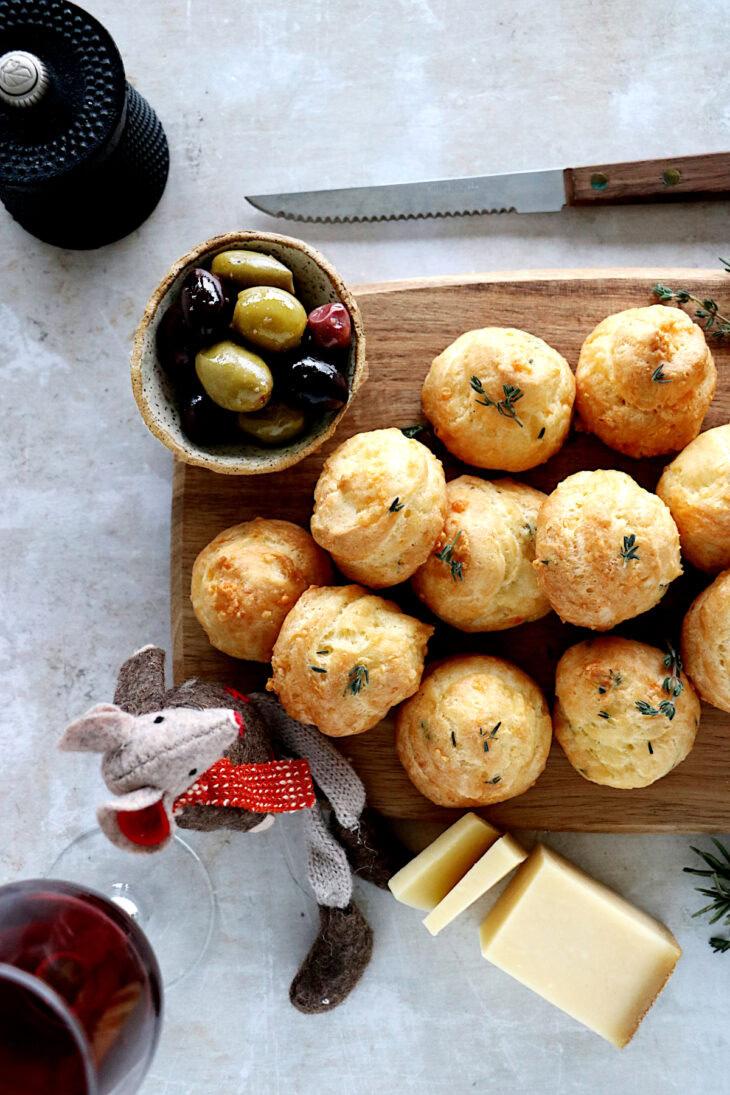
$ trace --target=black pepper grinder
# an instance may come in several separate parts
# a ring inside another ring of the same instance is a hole
[[[164,191],[169,167],[168,145],[161,124],[148,103],[126,81],[121,55],[108,32],[93,16],[65,0],[0,0],[0,198],[14,219],[37,238],[63,248],[90,249],[118,240],[137,228],[152,212]]]

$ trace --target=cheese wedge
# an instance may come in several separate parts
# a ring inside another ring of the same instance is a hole
[[[682,951],[674,937],[667,928],[548,848],[538,845],[484,920],[480,930],[482,954],[485,958],[618,1047],[626,1046],[673,971]]]
[[[435,936],[478,899],[527,858],[527,853],[512,836],[506,834],[496,841],[429,914],[423,921],[430,933]]]
[[[433,909],[484,853],[500,837],[501,833],[471,811],[462,817],[390,879],[388,885],[395,898],[402,903],[426,911]]]

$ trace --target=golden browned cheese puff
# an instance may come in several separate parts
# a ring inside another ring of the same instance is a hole
[[[344,442],[327,458],[315,488],[315,503],[310,528],[316,541],[330,552],[337,565],[346,576],[374,588],[381,588],[405,581],[428,556],[442,527],[446,510],[446,485],[442,464],[423,444],[405,437],[399,429],[390,428],[357,434]]]
[[[693,746],[700,720],[700,701],[688,677],[679,670],[676,658],[646,644],[613,636],[589,639],[569,648],[559,661],[556,672],[556,700],[553,717],[555,735],[573,767],[589,781],[617,788],[645,787],[663,777],[687,757]]]
[[[641,488],[630,476],[616,470],[580,471],[562,481],[540,508],[537,526],[535,567],[540,588],[563,621],[597,630],[606,630],[655,606],[661,599],[670,583],[682,573],[678,530],[666,505],[655,495]]]
[[[550,604],[539,588],[533,566],[538,512],[546,497],[542,492],[510,479],[489,481],[466,475],[453,480],[447,485],[448,511],[444,527],[432,553],[412,578],[413,589],[434,613],[449,624],[467,632],[500,630],[542,617],[550,611]]]
[[[392,707],[415,692],[421,679],[428,640],[433,632],[433,628],[402,612],[395,603],[374,595],[356,584],[342,587],[312,587],[304,593],[286,619],[275,644],[272,662],[272,676],[266,687],[277,694],[285,710],[292,718],[317,726],[325,735],[337,737],[359,734],[376,725]]]
[[[333,572],[329,558],[304,529],[289,521],[257,518],[223,530],[198,554],[192,570],[191,599],[195,614],[213,646],[232,657],[263,662],[270,661],[274,644],[285,617],[302,593],[312,584],[323,584],[332,580]]]
[[[397,719],[396,748],[400,760],[413,785],[435,804],[450,807],[475,807],[503,801],[526,791],[544,770],[552,737],[551,716],[541,690],[527,674],[504,659],[479,655],[453,657],[431,668],[416,695],[400,708]]]
[[[723,711],[730,712],[730,570],[725,570],[693,602],[684,619],[682,630],[682,656],[686,670],[702,699]]]
[[[491,327],[467,332],[459,337],[433,361],[422,390],[423,409],[439,437],[450,451],[466,463],[479,467],[517,472],[533,467],[549,459],[563,444],[569,430],[575,394],[575,381],[569,365],[559,353],[538,337],[518,329]]]
[[[682,550],[687,560],[695,566],[710,573],[716,573],[730,566],[730,424],[704,431],[666,467],[657,486],[657,493],[669,507],[679,530]]]
[[[715,391],[716,368],[702,329],[681,309],[658,304],[647,307],[629,309],[607,317],[596,327],[583,344],[576,372],[576,409],[584,425],[610,447],[635,458],[652,456],[683,448],[697,435]]]

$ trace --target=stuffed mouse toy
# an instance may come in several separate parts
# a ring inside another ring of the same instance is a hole
[[[300,811],[308,840],[308,875],[320,912],[320,932],[290,987],[291,1004],[306,1013],[328,1011],[342,1002],[361,977],[372,952],[372,931],[352,899],[352,872],[383,888],[408,855],[388,834],[377,816],[366,807],[364,787],[351,766],[320,731],[290,719],[276,699],[267,693],[244,696],[220,684],[193,680],[166,691],[163,650],[150,645],[136,652],[120,669],[113,704],[98,704],[66,728],[60,744],[61,750],[102,752],[102,775],[113,797],[96,811],[102,830],[115,845],[143,855],[161,851],[171,838],[172,824],[189,829],[258,832],[272,824],[276,813]],[[331,809],[330,824],[325,823],[326,803]]]

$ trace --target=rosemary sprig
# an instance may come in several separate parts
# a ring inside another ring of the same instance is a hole
[[[667,377],[664,373],[664,364],[662,363],[653,371],[651,378],[652,381],[662,384],[672,382],[672,378]]]
[[[317,673],[323,674],[327,673],[327,669],[311,665],[310,668],[313,671]]]
[[[479,404],[487,407],[494,406],[501,415],[514,421],[522,428],[524,424],[519,418],[514,406],[524,395],[520,388],[507,384],[502,385],[504,399],[497,401],[492,400],[486,393],[480,379],[476,376],[471,376],[470,385],[473,390],[484,398],[475,400]]]
[[[361,690],[369,684],[369,674],[365,665],[361,664],[356,664],[351,670],[348,676],[348,682],[345,689],[345,694],[349,692],[354,695],[359,694]]]
[[[407,439],[414,439],[422,432],[428,428],[422,424],[416,424],[401,428],[401,432]]]
[[[696,319],[710,337],[718,340],[730,336],[730,317],[722,314],[716,301],[712,298],[699,298],[685,289],[674,290],[659,283],[651,289],[663,304],[673,301],[679,304],[685,304],[691,301],[699,306],[694,313]],[[726,273],[730,273],[730,265],[727,260],[720,259]]]
[[[623,679],[622,674],[611,669],[609,671],[609,677],[614,687],[618,687]]]
[[[399,498],[397,495],[389,507],[389,513],[394,513],[398,512],[404,508],[405,503],[401,503]]]
[[[701,858],[708,869],[684,867],[684,872],[711,879],[712,887],[696,887],[697,892],[710,899],[709,903],[691,915],[695,917],[709,915],[711,924],[721,921],[726,925],[730,925],[730,854],[720,841],[713,837],[712,841],[720,853],[722,859],[708,851],[702,850],[693,846],[692,851]],[[730,941],[719,937],[712,937],[709,942],[715,953],[730,951]]]
[[[435,557],[440,561],[447,563],[451,570],[451,576],[454,581],[463,580],[463,562],[454,560],[453,555],[458,539],[462,534],[462,530],[458,530],[452,542],[448,544],[439,552],[435,553]]]
[[[623,559],[624,568],[630,560],[641,561],[637,553],[638,547],[634,533],[623,537],[623,546],[619,553]]]
[[[602,710],[598,712],[598,716],[604,719],[611,719],[612,716],[607,712],[604,710]]]

